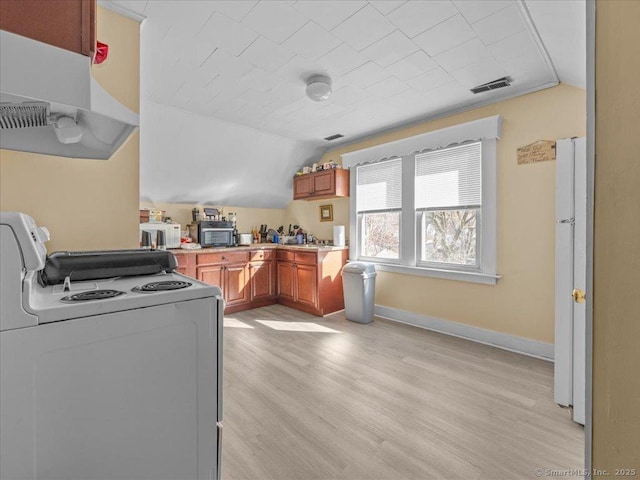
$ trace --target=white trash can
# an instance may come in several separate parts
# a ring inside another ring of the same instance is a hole
[[[375,281],[376,273],[374,264],[363,262],[349,262],[344,266],[342,271],[345,307],[345,315],[348,320],[360,323],[369,323],[373,321],[374,313]]]

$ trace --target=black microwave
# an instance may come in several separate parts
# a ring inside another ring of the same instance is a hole
[[[226,247],[235,245],[235,238],[233,224],[232,222],[224,221],[201,221],[196,224],[190,225],[192,236],[195,240],[193,233],[197,233],[197,242],[203,247]]]

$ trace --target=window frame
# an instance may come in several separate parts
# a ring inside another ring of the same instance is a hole
[[[497,272],[497,139],[501,136],[502,117],[498,115],[361,150],[342,154],[343,166],[352,169],[350,208],[350,259],[376,263],[376,270],[494,285],[501,276]],[[421,262],[421,213],[424,209],[415,209],[415,175],[416,155],[432,149],[452,147],[462,144],[481,142],[481,205],[476,227],[478,267],[470,268],[463,265]],[[357,182],[357,166],[374,163],[394,158],[402,158],[402,206],[400,216],[400,262],[360,256],[360,236],[361,220],[356,208]]]

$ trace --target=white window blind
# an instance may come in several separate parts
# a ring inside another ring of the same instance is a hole
[[[402,208],[402,159],[395,159],[357,167],[357,191],[356,195],[357,203],[356,208],[357,212],[364,212],[387,211]]]
[[[416,155],[415,202],[416,209],[444,209],[470,207],[479,207],[481,203],[481,141],[470,144],[428,152]]]

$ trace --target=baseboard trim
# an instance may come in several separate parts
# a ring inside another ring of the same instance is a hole
[[[554,345],[549,343],[529,339],[446,320],[375,304],[375,315],[389,320],[407,324],[445,334],[462,338],[479,343],[552,362],[554,357]]]

